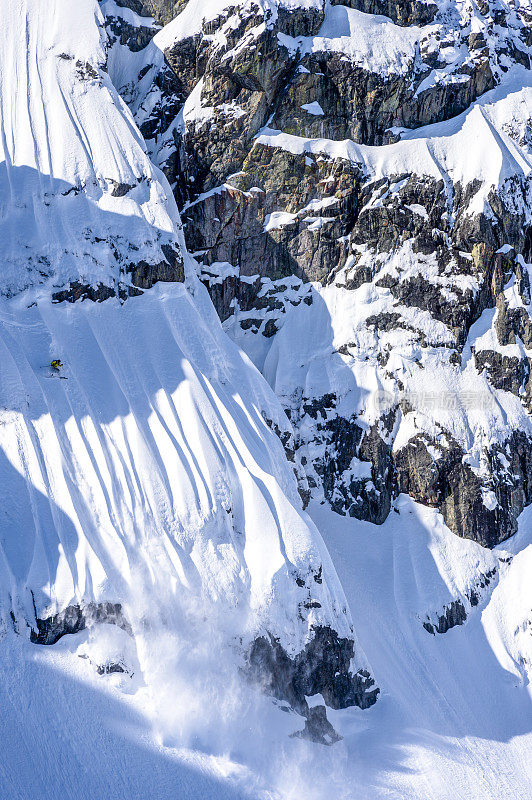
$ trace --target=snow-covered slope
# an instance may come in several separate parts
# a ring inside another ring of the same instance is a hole
[[[520,535],[492,553],[446,530],[440,515],[400,496],[388,521],[382,527],[341,517],[313,502],[309,512],[322,533],[346,590],[363,646],[371,661],[383,695],[369,712],[354,708],[327,713],[343,740],[328,748],[289,737],[303,720],[231,685],[220,651],[210,651],[217,634],[211,627],[209,642],[198,648],[182,629],[178,638],[160,631],[149,640],[152,654],[131,652],[129,636],[107,624],[62,639],[53,647],[37,648],[20,637],[4,638],[0,665],[1,733],[4,755],[0,767],[2,797],[77,800],[107,800],[110,786],[118,800],[166,799],[172,793],[189,800],[202,797],[277,800],[304,796],[315,800],[336,797],[346,800],[413,800],[471,798],[475,800],[529,800],[531,779],[530,766],[530,517],[523,514]],[[466,621],[443,634],[431,634],[423,626],[428,605],[436,614],[456,598],[465,601],[478,571],[495,572]],[[97,673],[95,667],[116,664],[120,658],[130,673]]]
[[[261,413],[282,425],[281,412],[263,381],[225,337],[203,288],[199,286],[197,304],[182,284],[161,285],[122,306],[117,300],[56,305],[42,298],[29,309],[26,296],[3,303],[1,317],[2,368],[0,436],[4,493],[1,526],[2,558],[1,602],[4,630],[13,612],[21,629],[35,616],[45,619],[79,602],[142,602],[142,614],[149,614],[149,587],[181,597],[185,594],[223,605],[229,636],[271,631],[292,651],[303,643],[307,627],[337,621],[339,634],[350,634],[343,598],[316,530],[302,512],[296,481],[277,436],[268,429]],[[315,607],[301,616],[307,593],[295,583],[323,566],[328,579],[312,588]],[[56,356],[65,364],[60,376],[53,373],[47,365]]]
[[[310,513],[322,532],[339,572],[356,620],[371,619],[371,625],[360,626],[361,638],[382,690],[382,698],[362,729],[337,727],[345,735],[351,779],[358,789],[344,796],[372,800],[388,797],[447,800],[465,797],[486,800],[501,798],[529,798],[532,781],[531,763],[530,622],[531,515],[525,511],[520,520],[520,534],[492,552],[450,534],[440,515],[402,495],[396,500],[395,510],[383,526],[339,517],[324,506],[313,504]],[[425,608],[462,598],[467,607],[468,582],[478,569],[487,574],[494,570],[488,589],[480,589],[478,603],[468,613],[467,621],[443,634],[430,634],[423,626]]]
[[[128,110],[112,85],[105,69],[104,33],[97,4],[83,1],[45,3],[29,1],[4,3],[0,42],[0,233],[2,265],[0,291],[8,295],[42,282],[50,292],[67,289],[72,282],[95,286],[102,284],[110,290],[127,292],[132,272],[142,263],[156,265],[168,259],[172,264],[179,251],[175,201],[145,153],[145,146]]]
[[[0,460],[0,796],[9,800],[196,798],[430,800],[528,800],[530,793],[530,553],[532,449],[530,430],[530,152],[530,3],[350,0],[349,7],[320,0],[246,0],[242,3],[159,0],[7,0],[0,38]]]
[[[323,691],[331,705],[369,705],[377,699],[361,653],[354,653],[354,635],[347,603],[319,533],[303,510],[295,474],[273,429],[288,438],[292,432],[279,403],[259,373],[226,337],[184,245],[177,207],[164,176],[151,165],[132,117],[105,73],[104,31],[98,4],[92,0],[47,3],[10,1],[0,51],[2,131],[0,246],[0,479],[3,491],[0,518],[0,614],[2,635],[17,633],[46,646],[97,623],[111,624],[133,639],[132,649],[148,684],[156,631],[182,637],[193,648],[207,641],[235,676],[243,667],[268,690],[308,714],[305,695]],[[142,292],[159,278],[170,282]],[[59,371],[49,367],[54,358],[63,362]]]

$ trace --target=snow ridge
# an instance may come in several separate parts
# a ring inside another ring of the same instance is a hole
[[[226,338],[184,245],[177,207],[164,176],[151,165],[133,118],[106,76],[102,17],[96,1],[86,0],[74,9],[66,0],[55,0],[52,7],[30,0],[10,4],[9,24],[2,27],[1,95],[2,152],[0,189],[3,193],[0,263],[1,306],[0,443],[2,482],[7,492],[0,528],[0,604],[3,630],[34,631],[36,622],[88,604],[120,603],[132,627],[158,611],[158,592],[165,595],[165,616],[178,597],[223,610],[224,644],[238,641],[240,659],[258,634],[275,637],[287,654],[299,653],[321,626],[352,642],[352,625],[343,593],[318,531],[303,511],[293,467],[286,461],[280,441],[267,425],[290,436],[290,427],[275,397],[250,362]],[[168,255],[167,246],[186,264],[187,282],[162,285],[123,304],[124,291],[107,292],[107,303],[58,303],[57,288],[75,284],[127,285],[131,258],[148,270]],[[55,358],[63,363],[59,372],[49,368]]]
[[[49,291],[67,286],[71,281],[113,287],[120,281],[130,284],[127,274],[138,261],[156,264],[164,260],[163,246],[179,252],[181,245],[177,211],[172,194],[162,186],[160,174],[147,157],[144,144],[130,113],[105,73],[105,35],[97,3],[79,1],[74,9],[67,0],[55,0],[51,7],[34,0],[8,4],[8,14],[0,34],[0,45],[3,54],[0,66],[0,236],[2,243],[0,281],[0,292],[8,296],[39,283],[47,286]]]

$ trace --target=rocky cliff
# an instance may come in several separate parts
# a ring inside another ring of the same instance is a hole
[[[102,3],[109,35],[108,67],[147,141],[151,156],[167,174],[182,214],[187,244],[227,330],[264,373],[283,404],[295,430],[287,449],[300,477],[302,491],[327,500],[336,512],[382,523],[399,491],[440,510],[454,533],[491,547],[515,532],[517,516],[532,500],[530,263],[532,259],[531,203],[532,5],[528,2],[454,0],[444,4],[382,0],[254,0],[204,3],[124,0]]]
[[[169,800],[268,800],[529,799],[532,571],[532,329],[531,324],[532,0],[344,0],[3,0],[0,34],[0,798],[4,800]]]

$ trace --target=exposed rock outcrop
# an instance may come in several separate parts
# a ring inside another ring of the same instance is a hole
[[[71,605],[55,615],[42,619],[36,616],[35,621],[37,630],[32,628],[30,636],[32,642],[43,645],[52,645],[65,635],[77,633],[94,624],[103,623],[116,625],[131,635],[131,626],[125,617],[120,603],[96,603],[92,602],[84,605]]]
[[[433,635],[437,633],[441,634],[445,633],[452,628],[458,625],[463,625],[467,618],[465,607],[461,601],[452,601],[444,610],[444,614],[439,616],[436,624],[426,621],[422,623],[425,630]]]
[[[352,640],[338,637],[337,631],[324,627],[318,627],[313,632],[313,637],[302,651],[293,658],[289,656],[278,641],[271,637],[259,637],[252,645],[248,658],[247,673],[250,679],[262,686],[267,693],[287,702],[297,711],[306,717],[310,714],[306,697],[321,694],[326,704],[331,708],[340,709],[355,706],[365,709],[376,703],[379,689],[374,687],[374,681],[366,670],[351,673],[351,661],[354,655],[354,645]]]
[[[420,0],[331,0],[331,5],[341,5],[370,14],[384,15],[389,17],[399,25],[424,25],[433,22],[438,10],[437,4]]]
[[[305,306],[321,305],[321,293],[302,289],[309,280],[354,295],[356,309],[368,308],[347,340],[335,335],[330,364],[360,370],[365,362],[389,400],[378,417],[363,408],[348,410],[343,394],[334,384],[319,397],[295,385],[281,397],[296,432],[289,450],[305,473],[309,492],[328,501],[336,512],[382,523],[397,491],[440,509],[452,531],[491,547],[514,532],[518,515],[532,499],[528,477],[532,429],[523,421],[516,432],[509,423],[491,437],[477,427],[469,439],[443,420],[446,404],[457,402],[456,415],[472,416],[472,407],[513,403],[492,393],[508,394],[526,412],[531,411],[531,334],[529,267],[532,256],[530,172],[516,168],[487,177],[485,169],[466,169],[460,144],[444,148],[469,125],[494,148],[488,167],[507,146],[506,162],[525,157],[531,142],[530,116],[490,116],[490,103],[506,102],[502,88],[521,70],[530,70],[531,20],[524,9],[493,1],[479,3],[474,13],[457,0],[444,6],[419,0],[337,0],[304,7],[237,2],[175,37],[160,59],[146,65],[140,85],[123,87],[153,156],[167,173],[182,211],[187,245],[200,262],[199,273],[230,333],[264,365],[265,346],[250,343],[258,335],[274,350],[287,318]],[[462,385],[472,365],[476,376],[469,397],[430,397],[435,375],[445,373],[447,385]],[[164,24],[188,3],[153,2],[126,4]],[[116,20],[110,26],[112,41],[128,42]],[[419,159],[405,156],[417,141]],[[138,285],[149,282],[149,268]],[[413,428],[402,443],[406,424]]]

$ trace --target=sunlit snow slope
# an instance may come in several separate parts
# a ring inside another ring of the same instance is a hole
[[[311,522],[302,515],[295,481],[277,437],[269,431],[259,412],[263,409],[272,418],[280,413],[262,381],[223,335],[207,299],[198,308],[180,284],[152,290],[148,295],[131,299],[122,307],[117,302],[50,305],[44,298],[27,310],[25,298],[3,303],[1,323],[2,370],[0,439],[2,451],[3,512],[0,525],[2,536],[2,608],[6,617],[12,608],[31,621],[34,601],[40,617],[48,616],[79,600],[126,601],[142,580],[178,593],[188,590],[243,609],[239,624],[255,629],[275,624],[275,634],[291,637],[301,625],[296,606],[306,597],[294,580],[327,560]],[[313,619],[336,620],[349,631],[339,594],[326,583],[315,586],[322,608],[312,612]],[[61,379],[47,367],[53,357],[60,357],[65,365]]]
[[[154,265],[164,260],[161,245],[177,249],[175,204],[167,186],[162,185],[144,150],[144,144],[128,110],[118,96],[105,71],[104,33],[100,25],[98,5],[88,0],[55,0],[51,3],[11,0],[3,4],[0,39],[0,233],[2,265],[0,283],[1,293],[14,293],[37,283],[47,283],[50,289],[62,287],[72,281],[115,286],[133,264],[144,261]]]
[[[158,800],[179,799],[330,800],[529,800],[530,708],[529,704],[530,620],[528,589],[530,514],[521,515],[519,536],[493,552],[452,535],[438,514],[400,495],[383,527],[340,517],[314,500],[309,515],[303,511],[294,470],[275,431],[290,437],[290,423],[267,382],[225,333],[183,243],[178,212],[167,181],[146,155],[144,142],[107,74],[103,18],[95,0],[4,0],[0,44],[0,793],[1,800]],[[330,749],[297,736],[309,721],[300,715],[324,703],[319,691],[308,692],[297,708],[259,692],[240,674],[253,644],[262,634],[280,642],[278,672],[298,659],[320,628],[335,633],[323,649],[330,685],[343,684],[367,661],[382,695],[373,708],[326,709],[340,739]],[[298,348],[289,325],[267,358],[272,385],[282,381],[284,350],[317,360],[310,338]],[[143,293],[133,287],[132,274],[164,271],[174,257],[183,261],[185,280],[158,284]],[[453,603],[463,604],[468,617],[442,635],[430,630]],[[55,302],[59,293],[97,286],[105,301]],[[354,644],[354,657],[343,674],[334,668],[339,638]],[[322,328],[313,316],[307,328],[318,337]],[[49,368],[52,358],[64,363],[59,373]]]
[[[273,759],[264,739],[284,741],[306,723],[285,701],[282,712],[245,682],[240,672],[257,641],[281,647],[285,665],[303,663],[316,631],[345,651],[342,666],[329,667],[336,655],[317,651],[308,667],[319,675],[323,661],[330,661],[325,681],[345,694],[365,658],[356,648],[347,602],[318,531],[303,510],[295,473],[273,428],[289,435],[289,424],[275,396],[251,363],[228,339],[184,247],[176,205],[164,176],[149,162],[140,133],[106,73],[104,21],[95,0],[8,1],[0,36],[0,692],[2,699],[0,787],[1,798],[109,797],[230,796],[252,789]],[[85,766],[95,748],[109,753],[96,770]],[[255,658],[254,676],[267,682],[278,679]],[[297,696],[299,713],[308,710],[302,685]],[[255,731],[247,758],[244,730]],[[174,280],[142,291],[162,276]],[[59,372],[49,366],[55,358],[63,363]]]
[[[296,481],[278,438],[263,419],[286,429],[281,408],[259,374],[224,335],[205,291],[191,274],[189,283],[168,284],[122,304],[117,296],[104,303],[52,304],[53,288],[75,281],[117,283],[121,264],[164,258],[158,246],[166,241],[187,263],[175,204],[163,176],[150,165],[139,134],[104,71],[103,27],[97,4],[91,1],[46,3],[11,2],[0,45],[2,129],[0,287],[4,295],[0,311],[0,469],[2,488],[0,587],[3,627],[24,629],[71,606],[107,602],[123,604],[129,624],[152,613],[157,593],[223,604],[226,633],[248,641],[259,632],[278,635],[291,653],[301,650],[313,625],[330,625],[342,636],[350,636],[349,612],[316,528],[302,511]],[[48,365],[56,357],[65,364],[61,374],[54,373]],[[306,583],[323,568],[324,581]]]

